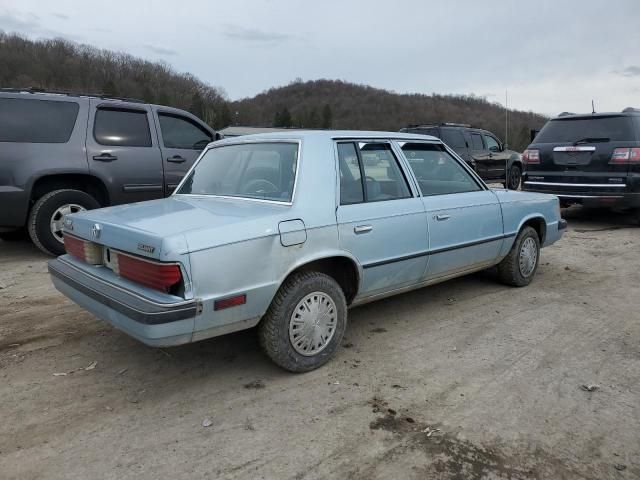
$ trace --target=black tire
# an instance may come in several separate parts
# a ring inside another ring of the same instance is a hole
[[[36,201],[30,212],[28,224],[28,229],[29,235],[34,244],[41,250],[47,254],[57,256],[65,253],[64,245],[54,234],[50,225],[53,216],[56,211],[66,205],[76,205],[88,210],[101,207],[98,201],[88,194],[79,190],[69,189],[62,189],[50,192],[44,195]]]
[[[25,228],[18,229],[6,232],[0,232],[0,240],[8,242],[20,241],[25,240],[28,238]]]
[[[303,272],[294,274],[281,286],[261,322],[258,329],[260,344],[267,356],[276,364],[286,370],[297,373],[311,371],[325,364],[335,353],[342,340],[347,324],[347,308],[346,301],[343,291],[335,280],[329,276],[318,272]],[[335,306],[335,326],[333,334],[322,349],[316,354],[301,355],[295,348],[290,339],[289,327],[295,310],[306,296],[318,292],[330,297]]]
[[[504,283],[511,286],[519,287],[523,287],[529,284],[534,277],[538,267],[540,256],[540,241],[536,230],[529,226],[525,226],[519,233],[510,251],[507,255],[498,265],[498,277]],[[535,254],[536,252],[535,263],[531,271],[527,271],[526,267],[524,275],[520,265],[520,261],[523,245],[527,239],[532,239],[535,246]]]
[[[507,181],[507,188],[511,190],[517,190],[520,186],[521,181],[522,171],[519,165],[513,164],[508,172]]]

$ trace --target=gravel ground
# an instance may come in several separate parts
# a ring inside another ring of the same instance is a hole
[[[640,479],[640,231],[628,216],[573,208],[565,213],[571,227],[561,242],[543,251],[537,278],[527,289],[513,289],[497,284],[491,271],[477,274],[353,309],[343,346],[336,358],[322,369],[298,376],[279,370],[260,353],[253,330],[172,349],[151,349],[133,340],[75,306],[52,288],[46,270],[46,258],[27,242],[0,243],[0,473],[1,479],[174,478],[290,478],[419,479],[541,478]]]

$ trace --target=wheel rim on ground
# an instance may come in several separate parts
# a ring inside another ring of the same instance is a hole
[[[73,213],[86,210],[86,208],[80,205],[76,204],[65,204],[55,210],[51,218],[50,223],[50,227],[54,238],[61,243],[64,243],[63,234],[63,226],[64,216]]]
[[[521,246],[519,258],[519,267],[521,275],[526,278],[531,275],[536,265],[538,253],[537,250],[537,246],[533,238],[529,237],[524,240]]]
[[[331,297],[322,292],[314,292],[305,296],[296,306],[291,316],[289,324],[289,338],[292,346],[296,352],[304,356],[311,356],[317,354],[326,348],[335,334],[337,322],[337,311],[335,303]]]

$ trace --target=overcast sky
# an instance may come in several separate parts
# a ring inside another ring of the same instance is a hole
[[[341,79],[400,92],[476,94],[503,103],[507,89],[511,107],[553,115],[563,111],[589,111],[594,98],[597,111],[618,110],[630,105],[640,107],[640,0],[446,1],[383,1],[203,0],[106,0],[0,0],[0,29],[34,38],[60,37],[153,60],[165,60],[178,71],[190,72],[211,85],[222,87],[232,100],[253,95],[274,86],[285,85],[297,77],[307,80],[322,78]]]

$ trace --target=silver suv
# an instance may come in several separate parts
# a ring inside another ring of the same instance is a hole
[[[1,89],[0,94],[0,212],[0,239],[9,240],[22,236],[25,226],[34,243],[44,252],[55,255],[63,254],[62,220],[65,214],[101,207],[165,197],[171,193],[206,145],[221,137],[204,122],[186,111],[129,99],[33,90]]]

